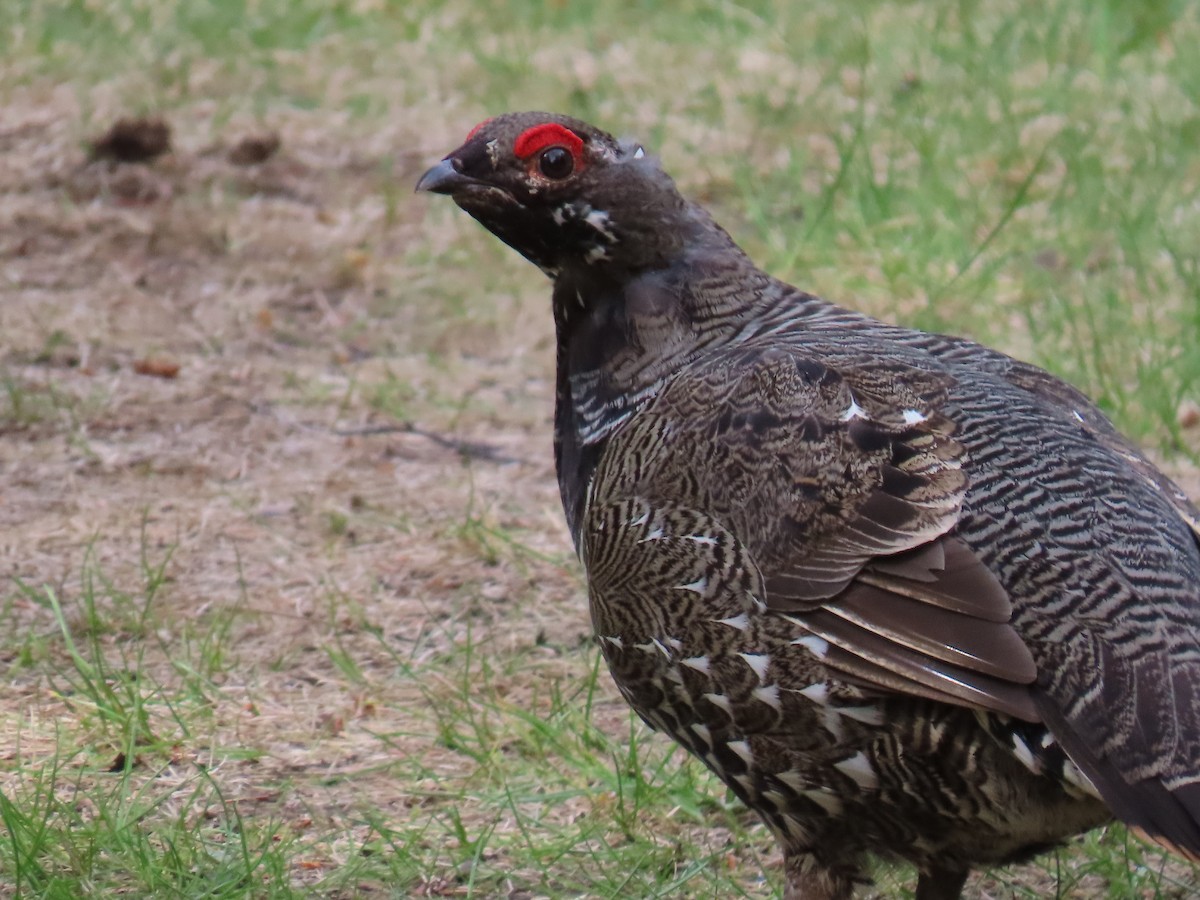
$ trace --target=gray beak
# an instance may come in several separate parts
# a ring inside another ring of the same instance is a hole
[[[421,177],[415,188],[415,192],[429,192],[450,195],[463,186],[474,183],[474,179],[464,175],[455,167],[453,159],[447,158],[431,168]]]

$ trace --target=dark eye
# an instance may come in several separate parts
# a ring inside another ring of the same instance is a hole
[[[558,180],[566,178],[574,171],[574,160],[572,154],[566,148],[555,146],[545,150],[539,157],[539,168],[542,174],[548,178]]]

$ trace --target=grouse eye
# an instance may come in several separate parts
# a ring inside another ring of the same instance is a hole
[[[571,153],[565,147],[555,146],[545,150],[539,157],[539,171],[548,178],[559,180],[563,179],[571,175],[574,169],[574,159]]]

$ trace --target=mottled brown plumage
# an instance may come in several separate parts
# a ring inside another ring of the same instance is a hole
[[[1022,860],[1108,819],[1111,811],[1148,837],[1195,859],[1200,843],[1200,513],[1079,392],[1039,370],[967,341],[892,327],[811,296],[761,273],[701,207],[684,200],[653,157],[576,119],[527,112],[490,119],[421,180],[418,189],[444,193],[552,278],[558,354],[555,450],[563,504],[588,580],[593,626],[615,681],[638,715],[703,760],[768,824],[784,851],[789,898],[849,897],[869,854],[905,859],[917,866],[919,900],[958,897],[970,867]]]

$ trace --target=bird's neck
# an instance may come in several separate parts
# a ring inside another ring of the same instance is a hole
[[[692,241],[679,257],[660,267],[620,276],[593,268],[564,269],[555,281],[554,303],[557,337],[557,370],[555,432],[555,457],[564,508],[578,548],[587,489],[607,442],[639,408],[650,402],[678,371],[703,355],[773,331],[779,321],[798,321],[824,304],[772,279],[756,267],[727,235],[713,224],[699,241]]]

